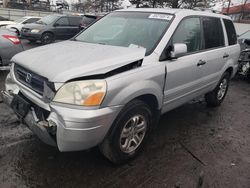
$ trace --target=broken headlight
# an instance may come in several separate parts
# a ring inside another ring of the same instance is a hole
[[[60,88],[56,94],[53,100],[55,102],[65,103],[70,104],[86,106],[97,106],[101,104],[103,100],[106,93],[106,81],[102,80],[89,80],[85,81],[76,81],[67,83]]]

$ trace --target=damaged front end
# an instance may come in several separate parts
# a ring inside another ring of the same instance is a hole
[[[26,97],[20,92],[20,88],[16,83],[12,77],[11,73],[7,76],[5,86],[6,84],[6,89],[5,91],[1,91],[2,98],[4,103],[11,107],[17,116],[21,121],[23,123],[28,126],[28,128],[38,136],[41,140],[47,144],[54,146],[56,146],[56,138],[55,138],[57,126],[51,125],[47,120],[49,116],[50,112],[40,107]],[[17,71],[18,70],[13,71],[16,73]],[[20,82],[20,77],[19,80]]]
[[[102,141],[120,110],[122,109],[122,106],[116,106],[100,108],[95,106],[91,107],[86,107],[68,104],[58,103],[53,101],[57,92],[53,83],[50,82],[45,78],[17,64],[13,64],[10,74],[6,77],[6,90],[1,92],[2,96],[4,102],[11,107],[23,124],[24,124],[45,143],[52,146],[56,146],[61,151],[74,151],[87,149],[97,145]],[[99,79],[103,79],[141,66],[142,61],[140,60],[110,71],[104,74],[95,75],[74,79],[67,82],[68,83],[74,82],[76,80],[87,80],[92,78]]]

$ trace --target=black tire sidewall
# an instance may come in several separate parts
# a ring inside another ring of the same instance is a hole
[[[210,93],[209,93],[206,95],[206,99],[208,106],[219,106],[223,101],[227,94],[229,86],[230,78],[230,74],[227,72],[225,72],[222,76],[218,84],[214,90]],[[219,100],[217,96],[220,89],[220,86],[221,82],[226,78],[227,80],[227,86],[224,96]]]
[[[110,147],[111,147],[113,151],[112,153],[113,157],[116,161],[116,163],[121,163],[126,161],[136,156],[140,151],[145,143],[149,131],[151,126],[152,120],[152,113],[147,105],[141,101],[134,101],[134,102],[125,107],[125,109],[121,111],[121,112],[113,125],[109,136],[110,140],[109,139]],[[141,143],[136,150],[131,153],[125,153],[121,150],[120,145],[120,136],[123,129],[128,120],[134,116],[136,115],[142,115],[147,123],[146,132],[142,142]]]
[[[52,33],[46,32],[42,34],[41,40],[42,44],[49,44],[53,42],[54,40],[54,35]],[[50,42],[45,42],[44,38],[46,35],[50,37]]]

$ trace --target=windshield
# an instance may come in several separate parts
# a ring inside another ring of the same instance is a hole
[[[250,39],[250,31],[248,31],[239,36],[239,39]]]
[[[49,15],[47,16],[46,16],[37,21],[36,23],[48,25],[52,23],[59,18],[58,17],[57,15]]]
[[[85,42],[102,44],[115,46],[130,47],[138,46],[146,48],[147,56],[149,52],[150,53],[158,42],[168,26],[173,16],[168,14],[158,13],[132,12],[114,12],[106,16],[92,25],[79,35],[74,40]]]
[[[25,18],[21,18],[14,21],[17,23],[21,23],[25,21],[27,19]]]

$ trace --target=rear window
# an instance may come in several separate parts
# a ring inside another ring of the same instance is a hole
[[[222,27],[221,22],[219,18],[208,17],[204,17],[203,20],[203,27],[204,39],[204,43],[205,49],[207,49],[219,47],[224,46],[224,39]]]
[[[226,30],[228,38],[228,41],[229,45],[233,45],[237,43],[237,37],[235,29],[232,21],[231,20],[223,19],[223,20]]]
[[[79,26],[80,24],[80,22],[82,18],[80,17],[69,17],[69,21],[71,26]]]

